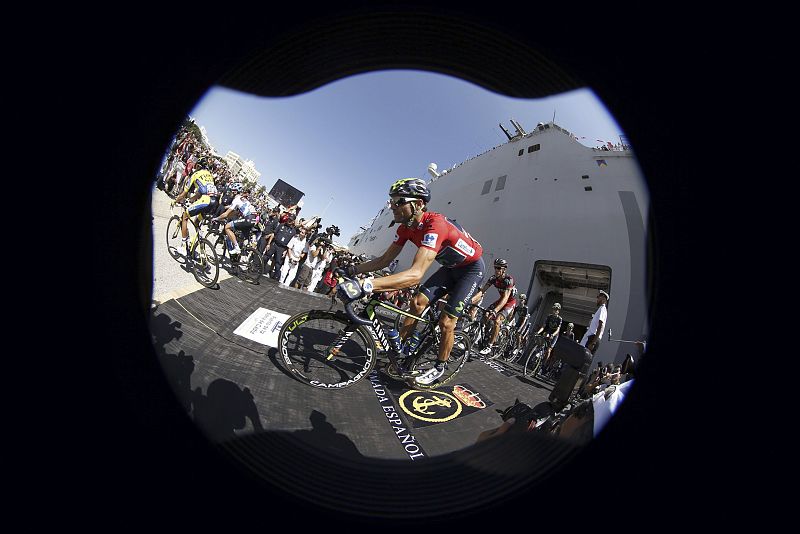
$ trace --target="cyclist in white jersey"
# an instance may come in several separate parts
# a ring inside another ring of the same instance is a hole
[[[214,220],[219,221],[226,219],[235,212],[238,212],[239,217],[225,225],[224,230],[232,246],[230,250],[230,254],[240,254],[241,252],[237,242],[234,230],[238,230],[242,231],[246,234],[251,230],[256,223],[256,212],[255,207],[249,202],[250,190],[246,189],[241,194],[236,196],[228,209]]]

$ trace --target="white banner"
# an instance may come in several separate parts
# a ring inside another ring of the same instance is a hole
[[[234,334],[247,338],[260,344],[276,348],[278,347],[278,338],[279,332],[285,321],[290,315],[280,313],[264,308],[259,308],[254,312],[234,331]]]

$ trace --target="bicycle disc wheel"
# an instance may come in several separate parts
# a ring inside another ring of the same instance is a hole
[[[370,333],[362,326],[355,325],[342,313],[314,310],[293,315],[285,321],[279,334],[279,352],[285,365],[298,380],[314,387],[324,389],[339,389],[351,386],[369,374],[375,364],[377,350]]]
[[[247,246],[242,252],[237,263],[237,273],[239,277],[252,284],[258,284],[263,273],[264,267],[263,258],[258,251]]]
[[[207,239],[203,238],[197,241],[192,249],[192,271],[197,281],[204,286],[209,288],[215,285],[219,276],[219,268],[218,259],[211,243]]]
[[[451,382],[466,363],[471,347],[471,342],[466,332],[458,330],[454,332],[454,342],[446,366],[444,373],[441,377],[430,384],[426,385],[420,384],[413,379],[408,380],[410,387],[421,389],[433,389]],[[436,362],[438,358],[439,343],[433,343],[423,354],[417,354],[409,364],[409,370],[421,375],[431,368]]]

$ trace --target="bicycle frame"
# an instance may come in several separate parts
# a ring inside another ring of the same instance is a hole
[[[384,328],[375,312],[376,307],[384,308],[428,324],[435,324],[434,322],[401,309],[388,303],[382,301],[373,296],[365,308],[362,316],[355,314],[352,309],[355,300],[345,303],[345,310],[348,317],[354,324],[354,329],[346,328],[341,342],[345,341],[355,330],[358,325],[365,326],[372,337],[387,355],[392,365],[399,369],[397,358],[400,354],[393,349],[386,335]],[[340,277],[339,282],[349,296],[355,296],[360,294],[360,288],[355,288],[356,282],[346,280]],[[412,356],[418,352],[424,341],[431,334],[431,327],[425,327],[419,345],[413,354],[407,356]],[[408,379],[414,375],[407,375]]]
[[[189,250],[193,247],[198,238],[204,237],[200,233],[202,225],[205,220],[202,213],[200,213],[193,217],[189,216],[188,202],[181,205],[181,219],[183,220],[184,213],[186,215],[187,225],[190,221],[196,231],[189,241]],[[179,225],[179,229],[181,229],[183,225]]]

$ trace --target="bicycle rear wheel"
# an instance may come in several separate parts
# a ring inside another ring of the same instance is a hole
[[[217,230],[210,230],[205,236],[208,241],[211,242],[215,252],[220,265],[224,262],[225,255],[227,251],[224,235]]]
[[[420,384],[413,379],[409,379],[409,386],[420,389],[433,389],[451,382],[466,363],[471,347],[471,341],[466,332],[459,330],[454,332],[454,342],[446,366],[444,373],[441,377],[430,384],[426,385]],[[439,343],[434,342],[429,344],[427,349],[417,354],[409,364],[409,370],[421,375],[431,368],[436,362],[438,358]]]
[[[214,286],[217,282],[219,275],[219,261],[217,257],[212,244],[205,238],[201,238],[195,242],[191,252],[192,271],[197,281],[204,286],[209,288]]]
[[[509,343],[509,334],[506,328],[501,327],[497,337],[495,341],[495,348],[487,357],[488,360],[494,360],[504,355]]]
[[[243,249],[238,261],[236,263],[237,271],[237,275],[244,280],[253,284],[258,284],[264,271],[264,260],[260,253],[251,247],[247,247]]]
[[[317,310],[311,310],[293,316],[286,320],[279,334],[279,352],[285,365],[299,381],[320,389],[339,389],[351,386],[366,376],[375,365],[377,349],[370,333],[362,326],[353,324],[343,313]]]

